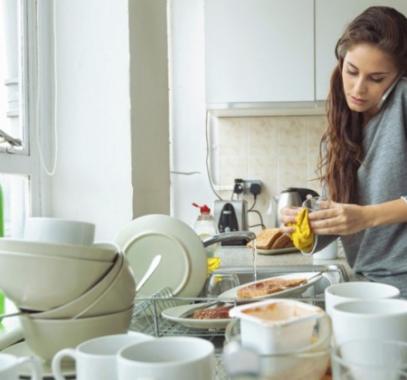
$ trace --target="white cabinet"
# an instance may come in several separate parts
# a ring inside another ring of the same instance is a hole
[[[316,0],[315,19],[315,28],[316,36],[315,40],[316,46],[316,99],[319,100],[325,99],[328,93],[330,77],[333,70],[336,64],[336,60],[334,51],[336,43],[343,32],[347,24],[355,17],[370,6],[377,5],[384,5],[393,7],[407,15],[407,0],[388,0],[384,1],[376,0]]]
[[[315,97],[314,56],[314,25],[313,0],[205,0],[205,24],[206,100],[207,104],[235,102],[313,101]]]

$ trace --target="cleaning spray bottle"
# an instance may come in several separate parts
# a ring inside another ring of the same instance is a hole
[[[211,211],[209,207],[205,204],[201,206],[195,203],[192,203],[193,206],[200,209],[200,213],[194,225],[194,229],[195,231],[202,241],[204,241],[213,236],[217,234],[215,223],[213,216],[211,215]],[[208,251],[208,256],[212,256],[217,247],[216,244],[206,247],[207,253]]]

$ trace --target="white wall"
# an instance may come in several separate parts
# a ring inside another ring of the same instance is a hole
[[[204,62],[204,0],[170,0],[170,10],[171,68],[170,95],[172,103],[171,128],[172,172],[171,178],[172,194],[172,214],[178,218],[190,224],[196,219],[198,210],[191,206],[191,202],[206,203],[211,207],[213,203],[214,197],[211,193],[205,167],[206,146],[205,141],[205,84],[204,75],[205,71]],[[199,174],[175,174],[178,172],[199,172]]]
[[[128,0],[57,0],[57,9],[58,111],[59,162],[56,174],[51,181],[51,215],[59,217],[91,221],[97,224],[97,239],[107,240],[112,238],[121,226],[132,219],[131,150],[131,130],[129,84],[130,80],[129,55]]]

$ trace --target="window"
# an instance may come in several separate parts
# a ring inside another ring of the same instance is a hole
[[[45,59],[52,53],[49,34],[50,17],[51,0],[0,0],[0,183],[3,189],[5,230],[6,236],[18,236],[21,232],[23,221],[28,214],[40,215],[43,209],[40,194],[45,182],[40,170],[41,149],[50,155],[48,137],[49,113],[50,87],[53,83],[49,79],[49,62]],[[47,76],[42,74],[47,70]]]

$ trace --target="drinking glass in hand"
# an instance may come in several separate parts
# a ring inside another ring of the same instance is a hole
[[[206,293],[208,297],[216,297],[224,292],[237,286],[240,284],[238,276],[234,273],[220,274],[213,273],[210,277],[207,282],[206,289]]]

